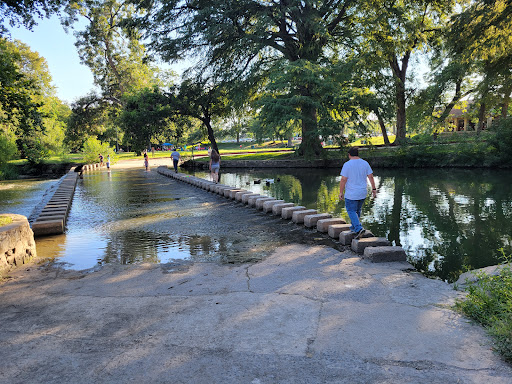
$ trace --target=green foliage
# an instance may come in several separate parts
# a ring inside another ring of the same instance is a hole
[[[18,42],[10,42],[0,37],[0,126],[14,133],[18,150],[21,156],[28,159],[32,163],[40,163],[47,154],[41,139],[44,132],[43,115],[40,109],[44,89],[38,80],[38,75],[45,76],[43,69],[35,70],[30,64],[32,60],[39,61],[37,54],[31,54],[26,46]]]
[[[468,295],[464,300],[456,302],[457,308],[467,315],[483,325],[493,337],[495,341],[495,348],[507,361],[512,362],[512,271],[510,262],[511,260],[510,256],[507,258],[501,249],[503,255],[508,263],[502,267],[498,274],[494,275],[488,275],[484,273],[477,274],[478,279],[476,283],[470,284],[466,289]]]
[[[115,164],[117,157],[115,153],[115,149],[109,146],[108,143],[101,143],[98,139],[90,137],[85,142],[83,146],[83,162],[87,164],[88,163],[97,163],[99,160],[99,154],[103,155],[105,161],[110,154],[111,164]]]
[[[175,116],[175,111],[171,106],[169,97],[157,88],[149,89],[150,88],[125,96],[123,100],[125,106],[120,115],[118,120],[120,125],[125,131],[125,141],[131,145],[134,151],[141,153],[144,149],[148,148],[152,138],[159,134],[168,139],[180,137],[183,125],[176,125],[172,122],[171,118]]]
[[[491,126],[491,131],[495,134],[489,139],[489,143],[496,149],[495,154],[498,162],[504,165],[512,166],[512,117],[508,117],[510,118],[500,120],[498,123]]]
[[[0,36],[6,32],[6,23],[12,26],[18,26],[22,25],[30,29],[36,24],[35,17],[48,17],[52,14],[58,12],[60,6],[67,1],[62,0],[26,0],[22,1],[0,1]]]
[[[7,130],[0,129],[0,180],[9,179],[13,179],[16,175],[13,171],[12,167],[9,166],[8,161],[14,158],[17,152],[17,149],[15,141],[15,137],[12,133]]]

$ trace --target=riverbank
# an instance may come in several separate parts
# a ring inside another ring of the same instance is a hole
[[[55,383],[105,383],[133,381],[159,383],[397,383],[425,382],[436,383],[506,383],[512,381],[512,369],[491,351],[492,344],[482,329],[449,308],[460,294],[444,282],[428,279],[412,271],[407,263],[370,264],[349,251],[340,252],[327,247],[290,244],[279,248],[261,262],[238,265],[180,262],[157,265],[109,265],[95,271],[68,271],[49,265],[15,271],[0,287],[0,317],[2,324],[0,356],[4,362],[0,375],[0,383],[50,382]]]

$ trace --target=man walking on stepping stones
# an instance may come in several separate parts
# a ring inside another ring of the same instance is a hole
[[[351,221],[351,225],[350,230],[356,234],[356,238],[360,238],[365,231],[360,222],[361,210],[365,199],[367,195],[367,178],[369,179],[372,189],[372,195],[376,198],[376,188],[372,170],[368,162],[359,157],[359,151],[358,147],[351,147],[348,152],[349,161],[345,162],[341,170],[340,191],[339,196],[340,200],[345,200],[345,206],[349,217]]]

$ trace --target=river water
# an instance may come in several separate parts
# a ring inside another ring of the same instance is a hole
[[[314,241],[322,241],[314,232],[262,213],[239,214],[251,210],[233,206],[233,202],[219,200],[217,196],[198,190],[180,187],[179,183],[157,174],[155,170],[146,173],[143,169],[118,169],[114,168],[111,173],[104,170],[85,174],[78,184],[68,222],[66,234],[36,239],[38,256],[58,260],[69,268],[84,269],[107,263],[168,262],[177,259],[230,262],[256,260],[271,252],[274,247],[304,238]],[[509,171],[438,169],[375,170],[374,174],[378,188],[377,199],[367,199],[363,211],[362,224],[376,235],[388,238],[394,244],[404,247],[411,262],[424,273],[452,281],[464,270],[492,265],[502,261],[500,248],[509,256],[512,252],[512,190],[509,186],[510,175]],[[310,169],[304,170],[279,169],[275,170],[242,170],[222,172],[221,183],[247,189],[332,214],[336,217],[347,218],[343,203],[338,202],[339,170]],[[20,213],[28,217],[50,187],[58,181],[37,181],[0,182],[0,212]],[[197,171],[196,176],[208,178],[206,173]],[[272,223],[271,232],[265,223]]]
[[[377,199],[367,199],[364,206],[362,221],[366,229],[371,230],[376,236],[385,237],[395,245],[401,245],[406,251],[411,263],[425,274],[436,276],[448,281],[453,281],[464,271],[496,264],[503,261],[502,254],[512,255],[512,190],[510,186],[511,172],[481,169],[375,169],[374,174],[378,190]],[[277,170],[227,171],[222,174],[222,183],[246,188],[323,212],[348,219],[343,203],[338,202],[340,170],[332,169]],[[196,175],[209,178],[204,172]],[[269,184],[265,183],[265,179],[274,180]],[[261,180],[261,184],[254,184],[255,180]]]

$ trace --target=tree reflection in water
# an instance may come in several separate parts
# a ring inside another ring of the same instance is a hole
[[[504,248],[506,254],[512,253],[512,189],[507,185],[511,172],[482,169],[401,169],[385,170],[373,169],[379,192],[376,199],[367,199],[363,208],[363,224],[378,236],[387,237],[393,244],[404,246],[411,263],[425,274],[453,282],[467,268],[479,268],[501,262],[499,248]],[[336,169],[262,169],[254,171],[241,170],[224,172],[223,183],[251,190],[331,214],[336,217],[347,218],[343,203],[338,202],[340,171]],[[273,184],[253,184],[254,179],[275,179]]]

